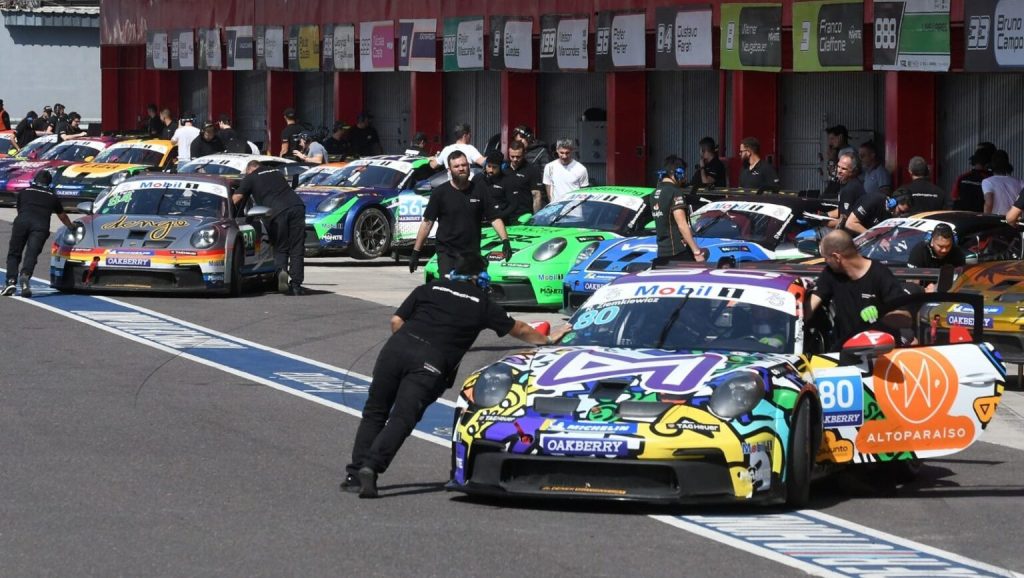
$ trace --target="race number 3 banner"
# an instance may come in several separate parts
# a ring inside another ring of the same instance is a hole
[[[863,69],[863,3],[858,0],[825,0],[793,4],[793,69],[798,72],[819,71],[857,71]]]
[[[874,70],[947,71],[950,65],[950,0],[875,0],[874,5]]]
[[[965,13],[964,20],[966,36],[965,43],[965,69],[969,71],[999,71],[1024,69],[1024,0],[972,0],[964,5]]]
[[[393,71],[395,67],[395,30],[393,21],[376,21],[372,22],[360,22],[359,33],[360,70],[364,72],[370,72]]]
[[[482,17],[467,17],[463,18],[449,18],[444,21],[443,64],[445,71],[455,71],[482,70],[484,65],[484,22]]]
[[[544,15],[541,19],[540,60],[540,70],[548,72],[569,71],[587,71],[589,67],[588,44],[589,18],[585,16]]]
[[[436,19],[413,19],[411,20],[400,20],[398,31],[398,70],[403,71],[417,71],[434,72],[436,68],[436,33],[437,23]]]
[[[712,12],[710,8],[670,7],[658,7],[656,11],[656,37],[655,68],[661,70],[672,70],[690,68],[711,68],[713,63]]]
[[[252,70],[254,66],[254,43],[252,26],[225,27],[226,53],[225,69],[230,70]]]
[[[350,24],[340,24],[326,25],[324,29],[322,56],[322,71],[355,71],[355,25]]]
[[[510,17],[502,16],[491,16],[489,20],[489,28],[491,43],[489,70],[500,70],[531,71],[533,62],[532,51],[532,38],[533,22],[531,18]]]
[[[597,71],[607,71],[637,69],[642,69],[646,66],[645,32],[646,13],[642,12],[598,12],[595,37],[595,67]]]
[[[146,68],[153,70],[165,70],[169,68],[168,44],[168,36],[166,31],[147,30],[146,51]]]
[[[781,70],[781,33],[782,11],[781,4],[721,4],[721,35],[720,44],[722,69],[741,70],[756,70],[777,72]]]
[[[190,29],[188,30],[176,30],[172,32],[170,43],[170,68],[174,70],[191,70],[195,69],[194,31]]]
[[[286,65],[284,47],[285,39],[283,26],[256,26],[255,31],[255,51],[256,65],[257,69],[276,70],[283,70]]]
[[[318,25],[292,25],[289,30],[288,57],[288,69],[294,71],[318,71],[320,63],[320,34]]]

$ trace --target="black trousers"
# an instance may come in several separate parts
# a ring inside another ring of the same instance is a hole
[[[454,254],[446,253],[442,251],[437,251],[438,261],[438,271],[440,278],[445,278],[449,272],[453,271],[457,262],[458,257]]]
[[[19,272],[25,275],[31,276],[37,263],[38,258],[49,236],[48,227],[22,219],[16,218],[14,222],[8,250],[6,279],[7,283],[17,282]]]
[[[399,333],[391,337],[379,355],[374,368],[369,394],[356,435],[352,452],[352,462],[345,467],[348,473],[355,475],[361,467],[369,467],[379,473],[385,472],[400,448],[422,417],[427,407],[440,397],[449,384],[443,358],[432,346],[411,336]]]
[[[277,214],[270,220],[268,230],[270,240],[274,248],[275,265],[277,270],[287,270],[290,278],[290,283],[294,285],[301,285],[304,279],[305,210],[303,206],[298,205],[288,208]]]
[[[687,249],[675,255],[657,257],[653,262],[653,269],[664,268],[673,263],[688,262],[695,262],[694,254],[687,247]]]

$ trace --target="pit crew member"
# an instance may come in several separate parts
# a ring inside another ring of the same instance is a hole
[[[680,186],[684,181],[685,172],[682,159],[673,155],[666,158],[663,168],[659,173],[661,180],[651,199],[652,214],[655,220],[658,256],[654,261],[654,267],[661,267],[673,262],[704,261],[704,255],[694,239],[690,225],[690,215],[685,195]]]
[[[38,258],[50,233],[49,226],[52,215],[56,214],[65,226],[72,230],[74,225],[64,211],[60,200],[49,188],[52,178],[48,171],[39,171],[31,185],[17,194],[17,216],[13,223],[7,258],[6,284],[0,295],[7,296],[15,295],[16,281],[20,270],[20,283],[21,297],[31,297],[30,279]]]

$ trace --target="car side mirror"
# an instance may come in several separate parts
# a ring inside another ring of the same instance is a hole
[[[656,223],[653,219],[644,225],[643,229],[651,231],[656,230]]]
[[[857,333],[845,342],[842,347],[842,353],[862,357],[876,357],[892,351],[896,345],[894,337],[888,333],[879,331],[869,330]]]
[[[248,209],[245,214],[246,218],[261,218],[266,216],[270,213],[270,208],[265,206],[259,205],[254,205]]]
[[[95,156],[91,155],[84,157],[84,162],[92,162],[95,158]]]
[[[532,214],[528,213],[526,214],[520,215],[517,219],[517,223],[521,225],[524,225],[528,223],[532,217]]]
[[[77,204],[76,209],[80,212],[86,214],[92,214],[93,210],[93,203],[89,201],[85,201],[87,202],[82,202]]]
[[[965,265],[975,265],[979,263],[979,257],[977,253],[972,252],[965,254]]]
[[[799,251],[812,256],[819,256],[819,242],[815,239],[806,238],[797,240],[796,246]]]

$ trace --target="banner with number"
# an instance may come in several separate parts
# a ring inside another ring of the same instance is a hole
[[[355,71],[355,25],[350,24],[343,24],[326,25],[324,29],[321,68],[325,71]]]
[[[484,21],[482,17],[472,16],[459,18],[446,18],[444,23],[443,58],[444,71],[482,70],[484,65]]]
[[[660,7],[656,9],[656,33],[655,68],[661,70],[673,70],[691,68],[711,68],[713,63],[713,43],[712,10],[708,7],[698,7]]]
[[[318,71],[320,63],[320,34],[318,25],[292,25],[289,29],[288,56],[288,69],[294,71]]]
[[[436,70],[436,35],[437,21],[433,19],[413,19],[411,20],[400,20],[398,30],[398,70],[403,71],[419,71],[432,72]]]
[[[199,52],[198,63],[198,68],[209,70],[219,70],[223,68],[221,45],[221,38],[220,29],[216,28],[210,29],[199,29],[198,34],[198,48]]]
[[[146,49],[146,69],[165,70],[169,68],[168,44],[168,36],[166,31],[147,30]]]
[[[489,70],[504,70],[527,71],[532,70],[532,39],[533,23],[532,18],[497,16],[491,16],[489,20],[489,29],[491,41],[491,46]]]
[[[721,31],[720,48],[722,69],[741,70],[753,70],[777,72],[781,70],[781,34],[782,12],[781,4],[721,4]]]
[[[821,0],[808,2],[798,2],[793,5],[793,69],[798,72],[817,71],[858,71],[863,69],[863,3],[859,0]]]
[[[645,32],[646,14],[642,12],[606,12],[598,12],[595,36],[595,70],[600,71],[643,69],[646,64]]]
[[[285,35],[284,28],[280,26],[256,26],[255,31],[255,47],[256,69],[283,70],[286,64],[285,55]]]
[[[964,3],[965,15],[964,20],[966,37],[965,42],[965,70],[982,72],[1016,70],[1024,69],[1024,0],[973,0]]]
[[[225,27],[226,59],[225,68],[229,70],[252,70],[254,66],[254,43],[252,26]]]
[[[188,30],[176,30],[172,32],[170,44],[170,68],[174,70],[191,70],[195,69],[194,36],[194,31],[190,29]]]
[[[360,57],[359,68],[364,72],[394,71],[395,65],[395,32],[394,21],[387,21],[361,22],[359,26],[359,47]]]
[[[546,72],[569,71],[587,71],[589,67],[588,42],[589,20],[587,16],[544,15],[541,19],[540,62],[540,70]]]
[[[950,64],[950,0],[874,0],[874,70],[931,71],[948,71]]]

